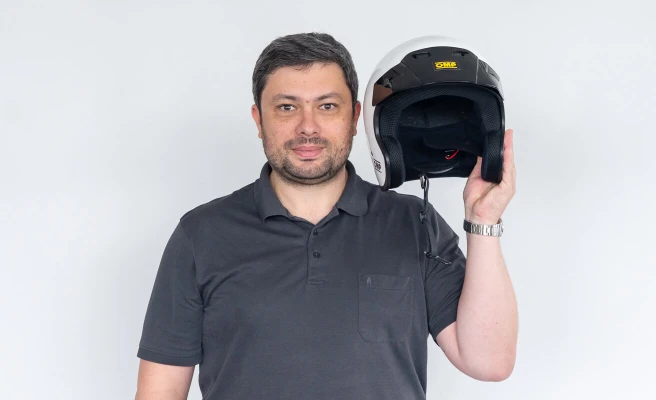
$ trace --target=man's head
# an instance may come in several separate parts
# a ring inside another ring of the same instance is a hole
[[[266,156],[275,172],[288,182],[299,184],[314,184],[323,183],[334,177],[344,166],[350,153],[361,106],[357,100],[358,88],[357,75],[350,55],[343,45],[327,34],[309,33],[284,36],[276,39],[263,50],[256,64],[253,74],[253,94],[255,103],[252,108],[252,115],[258,127],[258,136],[262,139]]]

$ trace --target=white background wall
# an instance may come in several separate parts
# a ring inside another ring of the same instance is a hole
[[[656,399],[655,288],[656,171],[654,167],[656,70],[656,8],[652,1],[554,1],[538,3],[513,1],[356,1],[250,2],[186,1],[0,1],[0,339],[0,399],[129,399],[134,396],[138,362],[136,352],[146,305],[163,248],[178,218],[191,208],[254,181],[265,159],[250,112],[252,67],[261,49],[278,35],[316,30],[331,33],[351,51],[361,80],[360,101],[373,66],[393,46],[416,35],[443,34],[469,41],[482,51],[502,78],[506,95],[507,127],[515,129],[518,192],[504,216],[507,228],[501,242],[519,302],[520,332],[517,364],[512,377],[502,383],[481,383],[458,372],[435,345],[429,355],[429,399]],[[461,230],[463,179],[432,180],[430,199],[456,230]],[[361,122],[351,158],[362,178],[375,182]],[[408,183],[398,191],[420,195],[419,183]],[[196,375],[189,399],[200,399]]]

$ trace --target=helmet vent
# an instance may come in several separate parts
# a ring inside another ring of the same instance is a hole
[[[413,54],[412,53],[412,57],[416,59],[427,58],[431,57],[429,52],[418,52]]]

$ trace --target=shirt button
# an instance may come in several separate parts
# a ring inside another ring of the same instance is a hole
[[[313,232],[313,235],[318,235],[318,230],[315,229]]]
[[[313,253],[314,258],[318,258],[320,257],[320,253],[316,251]]]

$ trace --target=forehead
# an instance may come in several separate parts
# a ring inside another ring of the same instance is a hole
[[[308,66],[289,66],[279,68],[269,75],[262,94],[262,98],[269,98],[281,93],[300,96],[312,97],[316,95],[321,95],[327,92],[336,92],[341,93],[347,96],[349,91],[342,69],[335,63],[314,63]]]

